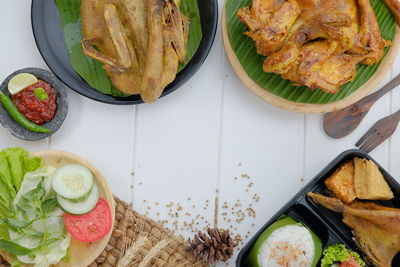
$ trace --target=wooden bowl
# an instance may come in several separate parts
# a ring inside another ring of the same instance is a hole
[[[63,165],[71,163],[77,163],[87,167],[93,174],[95,182],[97,183],[99,189],[100,197],[101,197],[108,201],[111,209],[112,219],[113,226],[115,219],[115,205],[113,196],[109,186],[105,179],[102,175],[94,166],[84,159],[72,153],[61,151],[43,151],[32,154],[34,156],[42,158],[45,165],[56,167],[60,167]],[[71,238],[70,253],[70,262],[68,263],[61,262],[54,266],[61,267],[85,267],[89,265],[94,261],[95,261],[105,248],[111,237],[112,229],[109,234],[101,240],[91,243],[83,243]],[[14,257],[2,251],[0,253],[8,262],[13,262]]]
[[[377,71],[373,75],[364,85],[348,96],[336,102],[325,104],[316,104],[302,103],[288,100],[272,93],[259,85],[252,79],[246,73],[238,59],[231,45],[227,27],[226,14],[226,10],[224,6],[222,18],[222,37],[226,53],[233,69],[245,86],[256,95],[265,101],[275,106],[289,111],[301,113],[327,113],[344,108],[356,102],[369,94],[372,90],[376,88],[390,70],[400,45],[400,27],[396,25],[396,34],[392,42],[392,44],[388,52]]]

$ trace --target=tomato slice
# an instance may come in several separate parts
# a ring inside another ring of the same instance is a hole
[[[75,239],[82,242],[93,242],[98,240],[102,238],[107,235],[110,231],[112,226],[112,219],[110,207],[107,201],[101,198],[100,198],[95,208],[90,212],[86,214],[82,215],[75,215],[64,213],[64,223],[67,230],[71,235]]]
[[[360,266],[356,260],[351,256],[349,260],[340,264],[340,267],[360,267]]]

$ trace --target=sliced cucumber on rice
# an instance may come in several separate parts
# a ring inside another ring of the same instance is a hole
[[[93,184],[92,188],[87,197],[87,198],[78,202],[69,200],[62,197],[61,195],[57,194],[57,200],[62,209],[67,213],[75,215],[82,215],[88,213],[95,208],[96,204],[98,203],[99,197],[99,192],[98,187],[96,183],[93,183]]]
[[[88,198],[94,184],[93,180],[93,176],[90,170],[84,166],[77,164],[66,164],[55,171],[52,177],[52,186],[55,192],[62,197],[73,202],[84,200]]]

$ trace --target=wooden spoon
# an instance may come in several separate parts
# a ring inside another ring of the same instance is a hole
[[[346,136],[353,132],[359,125],[374,104],[379,99],[384,95],[393,89],[397,87],[400,83],[400,74],[387,84],[381,89],[370,95],[363,98],[357,102],[343,109],[325,114],[323,124],[325,132],[332,138],[341,138]]]

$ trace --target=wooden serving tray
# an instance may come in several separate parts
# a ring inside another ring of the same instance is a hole
[[[56,167],[71,163],[77,163],[87,167],[93,174],[95,182],[97,183],[99,190],[100,196],[109,202],[111,210],[113,226],[115,221],[115,205],[113,196],[109,186],[105,179],[102,175],[94,166],[84,159],[72,153],[61,151],[42,151],[33,154],[33,156],[40,157],[45,165]],[[70,262],[66,263],[62,262],[56,265],[58,267],[71,267],[88,266],[100,255],[105,248],[111,237],[112,231],[107,236],[100,240],[92,243],[86,243],[80,242],[71,238],[70,253]],[[1,256],[10,263],[14,261],[15,257],[3,251],[0,251]]]
[[[265,101],[275,106],[289,111],[301,113],[327,113],[344,108],[356,102],[369,94],[373,90],[374,90],[383,79],[390,71],[400,45],[400,27],[396,25],[396,34],[392,42],[392,44],[387,54],[382,61],[380,66],[371,78],[362,86],[350,95],[339,101],[326,104],[312,104],[290,101],[272,93],[259,85],[247,75],[236,55],[231,45],[227,27],[226,14],[226,6],[224,6],[222,18],[222,37],[226,53],[233,69],[239,78],[246,87],[256,95]]]

